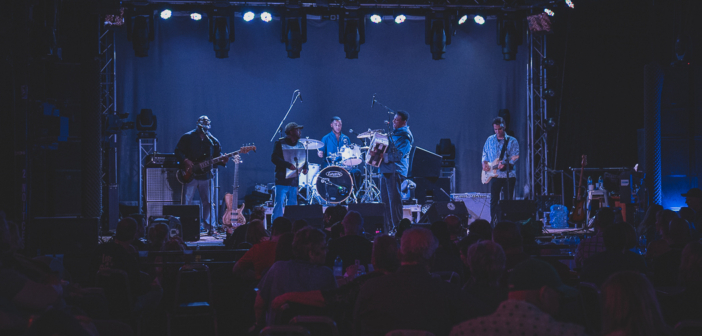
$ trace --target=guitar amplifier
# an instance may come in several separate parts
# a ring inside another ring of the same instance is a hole
[[[458,194],[452,194],[453,200],[456,201],[463,201],[468,211],[469,216],[468,223],[469,224],[478,219],[483,219],[491,222],[490,204],[491,198],[491,193],[460,193]]]
[[[183,185],[177,180],[176,175],[179,169],[175,168],[145,168],[145,201],[149,202],[153,201],[166,202],[180,202],[183,189]]]
[[[181,164],[179,163],[174,153],[160,153],[156,152],[148,155],[145,158],[144,167],[149,168],[179,168]]]

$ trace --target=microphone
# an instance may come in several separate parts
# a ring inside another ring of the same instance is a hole
[[[354,133],[353,129],[349,129],[348,133],[349,131],[349,134],[353,134]]]
[[[303,101],[300,90],[298,88],[297,93],[298,91],[298,97],[300,100],[300,102],[304,102]]]
[[[396,113],[392,111],[388,111],[388,114],[393,115]]]
[[[376,94],[374,93],[372,98],[372,102],[371,107],[372,109],[376,101],[375,96],[376,98]]]
[[[390,124],[390,121],[385,120],[384,123],[386,124]]]

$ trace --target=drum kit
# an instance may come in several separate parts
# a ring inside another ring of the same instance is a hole
[[[305,195],[299,194],[308,204],[337,204],[345,202],[354,203],[363,203],[380,202],[380,190],[372,178],[380,176],[373,171],[379,167],[383,160],[383,156],[389,145],[389,139],[382,129],[369,130],[359,134],[357,138],[364,140],[364,145],[360,146],[352,143],[343,145],[338,152],[330,155],[326,159],[328,166],[322,169],[319,164],[308,163],[308,174],[300,174],[299,191],[305,190]],[[322,149],[324,145],[321,141],[307,138],[300,140],[306,151]],[[349,172],[353,169],[358,169],[362,171],[363,181],[359,187],[355,185],[353,175]]]

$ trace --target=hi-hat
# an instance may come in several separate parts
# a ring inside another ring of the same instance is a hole
[[[381,133],[385,130],[380,129],[377,129],[373,130],[369,130],[365,132],[358,134],[357,138],[361,139],[366,138],[372,138],[375,133]]]
[[[320,140],[311,139],[300,139],[299,142],[308,150],[319,149],[325,146],[324,145]]]

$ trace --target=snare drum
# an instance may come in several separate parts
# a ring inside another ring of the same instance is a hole
[[[314,187],[314,182],[313,182],[315,177],[318,173],[320,169],[320,164],[310,163],[308,165],[308,174],[304,174],[300,171],[299,185],[305,187],[309,184],[312,187]]]
[[[346,145],[341,147],[340,151],[342,164],[346,166],[352,167],[362,163],[360,147],[354,144]]]
[[[344,168],[336,166],[330,166],[321,170],[317,176],[315,177],[313,185],[318,195],[328,203],[340,203],[345,201],[352,193],[354,184],[353,179],[349,172]]]

